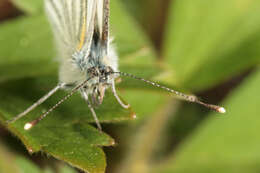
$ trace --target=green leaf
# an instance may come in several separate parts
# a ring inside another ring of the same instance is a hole
[[[25,131],[23,127],[25,123],[39,116],[42,112],[36,111],[28,114],[27,116],[8,126],[9,130],[11,131],[22,140],[29,152],[34,152],[43,151],[61,160],[67,161],[67,162],[76,167],[92,172],[104,172],[105,166],[106,166],[104,154],[100,147],[113,145],[114,140],[105,134],[100,132],[88,124],[89,122],[93,122],[93,118],[84,101],[78,96],[74,96],[49,115],[49,116],[30,131]],[[48,91],[52,80],[49,76],[45,78],[29,80],[22,80],[6,84],[0,92],[1,97],[0,106],[1,104],[0,114],[1,122],[4,124],[7,119],[9,119],[25,109],[25,108],[33,103],[33,99],[36,96],[42,95]],[[119,121],[125,119],[131,119],[132,114],[127,110],[122,108],[116,101],[112,94],[108,94],[103,103],[96,111],[96,112],[101,122]],[[41,110],[47,110],[50,106],[55,104],[64,94],[63,92],[57,94],[56,100],[51,99],[37,109]],[[30,86],[24,85],[27,81]]]
[[[227,173],[234,172],[238,173],[251,172],[259,172],[259,161],[260,157],[259,148],[260,142],[259,133],[260,113],[259,106],[260,100],[259,96],[260,78],[260,70],[258,69],[257,71],[244,81],[244,83],[231,94],[229,99],[223,104],[226,105],[227,111],[226,115],[222,116],[214,114],[210,115],[210,118],[201,125],[185,142],[174,155],[170,161],[154,172],[161,172],[163,173],[174,172],[178,173],[183,172],[192,172],[196,173],[211,172],[220,172]]]
[[[21,0],[23,1],[19,0],[12,0],[13,3],[19,8],[23,11],[29,14],[38,14],[43,13],[43,0]]]
[[[38,173],[42,173],[42,171],[35,165],[30,161],[24,157],[17,154],[18,153],[10,152],[4,144],[0,143],[0,172],[3,173],[19,173],[23,172]],[[10,164],[11,163],[13,164]]]
[[[170,11],[169,21],[165,35],[164,52],[164,56],[167,63],[173,71],[174,83],[194,90],[202,90],[215,85],[220,82],[228,79],[232,76],[236,75],[260,62],[260,53],[259,49],[260,41],[260,24],[258,17],[260,14],[260,1],[256,0],[247,1],[241,0],[232,0],[228,1],[222,0],[214,0],[210,1],[198,0],[180,0],[176,1],[172,1]]]
[[[154,63],[155,59],[155,54],[152,49],[147,37],[141,29],[141,27],[137,25],[137,23],[132,17],[127,14],[125,8],[124,10],[124,6],[120,3],[120,0],[115,0],[111,2],[110,6],[111,10],[111,29],[112,35],[115,35],[115,39],[116,47],[118,50],[120,57],[120,63],[121,61],[122,60],[127,61],[124,59],[128,59],[128,63],[130,61],[135,62],[135,65],[142,62],[142,64],[150,64]]]
[[[39,167],[38,167],[32,163],[30,162],[26,159],[22,157],[17,157],[15,163],[16,161],[16,163],[19,167],[22,172],[38,173],[42,173],[42,172]]]
[[[0,36],[0,42],[5,44],[1,44],[0,53],[0,72],[1,74],[0,79],[0,83],[5,81],[22,78],[29,77],[37,77],[37,76],[56,73],[57,64],[51,59],[54,54],[54,47],[52,43],[52,38],[48,23],[43,15],[42,16],[28,17],[20,17],[15,20],[8,21],[1,25]]]
[[[0,144],[0,172],[9,173],[19,173],[19,168],[17,165],[9,164],[11,163],[15,160],[11,152],[7,150],[5,146],[1,143]]]
[[[60,170],[61,173],[75,173],[78,172],[74,169],[73,169],[70,167],[66,165],[63,165],[61,169]]]

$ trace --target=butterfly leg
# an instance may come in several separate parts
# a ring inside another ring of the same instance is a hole
[[[45,95],[32,105],[23,112],[19,114],[12,119],[6,122],[11,123],[19,119],[27,114],[42,103],[55,93],[60,89],[64,87],[67,84],[63,83],[61,83],[59,84]]]
[[[113,79],[112,84],[112,90],[113,94],[117,100],[120,105],[124,108],[127,109],[131,106],[128,104],[127,105],[123,103],[117,94],[115,87],[115,83]]]
[[[88,96],[86,92],[82,92],[82,94],[84,98],[87,103],[90,110],[92,114],[97,126],[100,131],[102,131],[102,128],[100,124],[94,109],[91,104],[89,100],[88,101]]]

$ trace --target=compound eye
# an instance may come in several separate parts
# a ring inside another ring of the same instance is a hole
[[[106,74],[105,69],[100,69],[100,73],[103,74],[105,74],[105,72]]]
[[[92,67],[88,69],[87,73],[94,77],[94,76],[98,76],[99,72],[98,74],[98,69],[94,68],[96,67]]]

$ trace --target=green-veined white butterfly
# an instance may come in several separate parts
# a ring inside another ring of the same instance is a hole
[[[13,122],[24,116],[29,112],[42,103],[57,91],[60,89],[71,89],[70,93],[38,118],[25,124],[24,129],[28,130],[49,114],[53,110],[64,101],[76,92],[79,91],[90,109],[98,127],[101,131],[101,126],[92,105],[93,101],[96,104],[101,104],[105,93],[105,90],[111,87],[113,93],[120,105],[125,108],[129,108],[129,105],[125,105],[118,96],[115,87],[115,78],[120,75],[129,77],[140,80],[173,93],[190,102],[194,102],[202,105],[221,113],[225,112],[225,108],[201,102],[196,96],[191,95],[187,95],[160,85],[154,82],[143,79],[127,73],[121,72],[118,69],[118,60],[117,55],[111,43],[111,40],[109,32],[109,0],[45,0],[45,5],[46,13],[51,24],[54,34],[60,60],[59,83],[56,87],[23,112],[8,122]]]

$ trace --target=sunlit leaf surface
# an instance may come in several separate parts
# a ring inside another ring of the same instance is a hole
[[[174,155],[167,164],[163,165],[162,169],[156,170],[155,172],[169,173],[172,172],[180,173],[189,172],[201,173],[212,172],[221,172],[226,173],[235,172],[239,173],[250,172],[259,172],[259,145],[260,141],[259,134],[260,110],[258,109],[260,101],[259,95],[260,77],[260,72],[259,70],[244,81],[242,86],[238,87],[235,91],[230,94],[230,98],[224,103],[227,109],[227,113],[223,116],[212,114],[209,119],[204,122],[185,142]]]
[[[181,86],[195,90],[202,90],[215,85],[228,79],[233,75],[237,75],[249,68],[260,62],[260,53],[259,49],[260,43],[260,23],[259,19],[260,11],[260,1],[256,0],[247,1],[243,0],[228,0],[230,1],[220,0],[207,1],[201,0],[178,0],[171,3],[170,14],[165,35],[164,50],[164,56],[168,66],[172,69],[174,78],[174,83]]]

